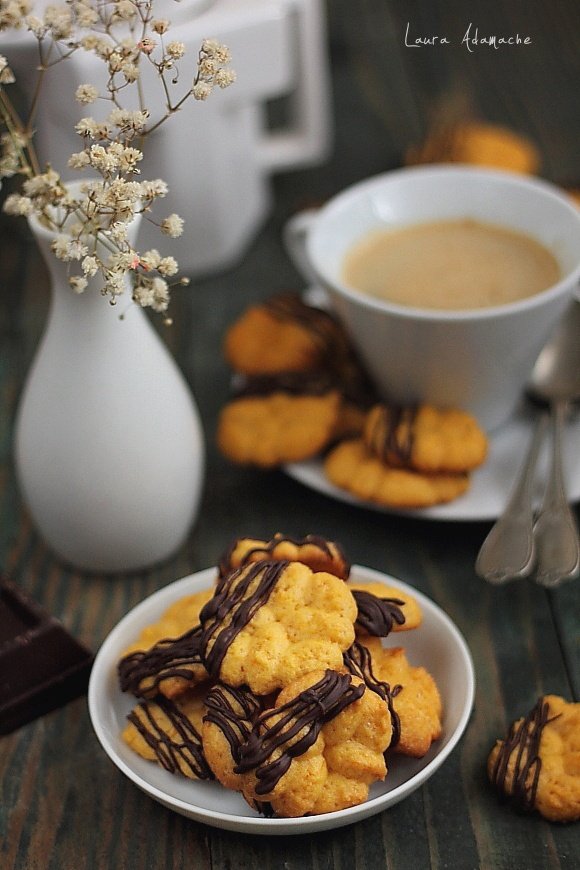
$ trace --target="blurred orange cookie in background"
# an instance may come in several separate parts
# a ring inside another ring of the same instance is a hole
[[[533,142],[526,137],[506,127],[478,120],[467,120],[447,124],[435,125],[422,144],[408,148],[405,157],[405,165],[441,162],[464,163],[479,166],[493,167],[528,174],[538,174],[541,163],[540,152]]]

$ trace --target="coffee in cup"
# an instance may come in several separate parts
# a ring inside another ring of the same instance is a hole
[[[555,257],[546,247],[527,235],[498,225],[467,218],[412,224],[403,228],[371,231],[348,250],[344,258],[341,275],[346,286],[385,301],[411,307],[428,309],[467,310],[511,303],[543,291],[557,282],[560,276],[560,271]]]

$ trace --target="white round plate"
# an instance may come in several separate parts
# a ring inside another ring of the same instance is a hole
[[[159,619],[163,611],[176,600],[207,587],[215,581],[216,569],[207,569],[168,585],[145,600],[126,615],[107,637],[96,657],[89,684],[89,712],[96,735],[105,751],[117,767],[147,794],[169,808],[187,817],[218,828],[255,834],[274,835],[299,834],[344,826],[380,812],[405,798],[432,776],[457,744],[468,722],[474,698],[474,673],[470,653],[462,636],[450,618],[428,598],[400,581],[364,567],[353,566],[351,578],[362,581],[384,581],[414,595],[423,609],[423,623],[418,629],[396,636],[396,645],[403,645],[412,664],[427,666],[437,682],[441,693],[444,712],[442,736],[423,759],[393,757],[386,781],[373,785],[369,799],[364,804],[333,813],[293,819],[269,819],[260,816],[247,805],[241,796],[214,783],[197,782],[171,774],[153,762],[148,762],[131,751],[121,738],[127,715],[136,701],[121,692],[118,686],[116,666],[125,648],[136,638],[143,627]]]
[[[332,484],[325,475],[321,458],[285,465],[284,470],[293,478],[310,488],[340,501],[386,513],[402,514],[433,520],[456,521],[479,521],[495,519],[503,512],[511,489],[524,458],[536,418],[524,408],[520,408],[512,419],[489,436],[489,453],[484,465],[472,473],[470,488],[467,493],[451,502],[427,508],[414,510],[390,509],[371,502],[364,501]],[[566,423],[563,435],[563,445],[565,480],[568,497],[571,503],[580,499],[580,414]],[[534,500],[540,504],[549,464],[549,439],[546,439],[538,464],[534,487]]]

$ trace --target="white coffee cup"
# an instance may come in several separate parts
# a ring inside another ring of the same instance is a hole
[[[580,212],[560,189],[546,182],[510,173],[469,167],[448,165],[407,168],[389,172],[358,183],[333,198],[317,212],[302,212],[289,221],[284,234],[288,250],[307,280],[323,285],[384,399],[403,404],[421,402],[464,408],[473,413],[487,430],[495,428],[511,416],[542,346],[566,308],[580,280]],[[357,241],[373,231],[432,221],[468,218],[499,225],[523,233],[547,247],[555,257],[562,277],[554,286],[522,300],[493,307],[454,311],[411,308],[372,297],[345,285],[341,276],[344,256]]]

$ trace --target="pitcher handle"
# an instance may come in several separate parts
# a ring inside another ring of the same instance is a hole
[[[325,16],[321,0],[291,0],[291,13],[295,20],[296,59],[297,79],[296,85],[289,97],[289,109],[290,119],[288,126],[265,134],[258,144],[258,152],[261,166],[267,171],[274,172],[322,162],[329,155],[332,127],[331,118],[330,79],[327,52],[327,41]]]

